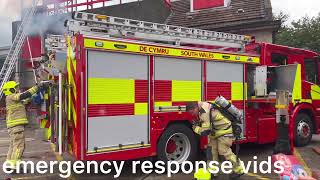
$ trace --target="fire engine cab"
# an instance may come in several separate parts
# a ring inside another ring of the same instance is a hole
[[[291,93],[289,110],[291,124],[294,131],[292,135],[297,146],[308,145],[313,134],[320,133],[320,117],[319,54],[306,50],[265,43],[255,43],[254,37],[167,25],[81,12],[75,12],[72,18],[65,23],[70,35],[67,39],[67,48],[56,53],[66,54],[66,70],[59,75],[58,90],[52,89],[51,95],[59,95],[58,115],[49,115],[51,140],[59,145],[62,151],[70,151],[78,160],[124,160],[155,156],[162,160],[175,160],[179,162],[195,158],[198,152],[206,147],[207,139],[194,134],[191,127],[192,117],[184,111],[186,103],[193,101],[213,101],[220,94],[244,113],[240,143],[254,142],[260,144],[274,142],[277,135],[276,127],[275,90],[287,90]],[[56,41],[51,39],[51,49],[55,49]],[[49,96],[47,104],[54,106]],[[54,108],[49,113],[55,113]]]

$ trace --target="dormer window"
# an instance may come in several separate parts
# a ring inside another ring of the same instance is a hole
[[[194,8],[192,10],[191,8],[191,13],[194,10],[199,10],[212,8],[217,7],[228,7],[230,5],[231,1],[232,0],[190,0],[191,6],[192,7]]]

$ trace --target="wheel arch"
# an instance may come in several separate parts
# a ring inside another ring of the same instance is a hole
[[[162,136],[167,136],[165,135],[166,131],[167,131],[174,126],[183,126],[185,128],[189,129],[193,133],[195,142],[193,147],[199,146],[200,138],[194,132],[192,128],[192,123],[190,121],[186,120],[177,120],[173,121],[170,121],[162,132],[157,140],[156,146],[157,156],[159,156],[158,149],[159,151],[159,145],[161,142]],[[198,155],[198,150],[196,150],[196,151]]]
[[[192,123],[190,121],[186,120],[177,120],[173,121],[170,121],[166,126],[159,136],[159,138],[157,140],[157,145],[158,143],[160,139],[160,138],[168,128],[174,125],[183,125],[191,129],[192,131]]]
[[[298,114],[303,113],[307,115],[311,118],[313,126],[313,133],[316,132],[317,125],[316,118],[316,112],[313,106],[311,105],[313,104],[305,103],[301,103],[297,105],[296,105],[294,109],[292,118],[295,120],[298,115]]]

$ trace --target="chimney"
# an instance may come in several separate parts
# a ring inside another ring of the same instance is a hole
[[[228,7],[230,5],[231,1],[232,0],[190,0],[190,12],[193,12],[195,10],[199,10],[211,8],[218,7]]]
[[[190,12],[194,12],[194,0],[190,0]]]

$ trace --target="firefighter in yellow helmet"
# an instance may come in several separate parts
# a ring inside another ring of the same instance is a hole
[[[229,175],[231,180],[239,177],[244,174],[243,169],[240,164],[240,160],[237,157],[232,151],[231,147],[234,139],[233,132],[230,120],[223,116],[223,114],[217,109],[213,108],[211,104],[207,102],[193,102],[187,104],[186,110],[192,115],[198,118],[198,122],[197,125],[193,125],[194,132],[200,135],[205,136],[209,136],[208,151],[211,152],[211,158],[208,154],[208,165],[211,160],[219,162],[219,155],[223,156],[226,160],[231,162],[233,167],[233,173]],[[218,175],[214,173],[211,179],[215,178],[213,177]],[[196,172],[196,174],[199,178],[199,172]]]
[[[19,84],[14,81],[9,81],[5,83],[2,89],[6,97],[6,122],[10,139],[10,143],[6,162],[9,163],[11,168],[15,169],[17,161],[21,160],[22,155],[25,147],[25,143],[24,128],[27,123],[28,125],[28,120],[26,114],[25,106],[23,101],[29,98],[40,90],[40,89],[45,88],[49,85],[49,82],[42,82],[38,85],[31,88],[24,92],[20,93],[18,92],[18,88]]]

